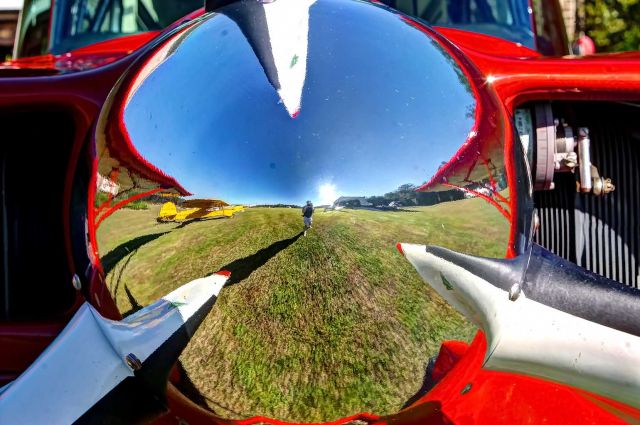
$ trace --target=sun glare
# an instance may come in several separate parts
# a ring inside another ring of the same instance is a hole
[[[319,195],[319,203],[322,205],[331,205],[338,197],[336,187],[333,183],[326,183],[321,185],[320,186],[318,191]]]

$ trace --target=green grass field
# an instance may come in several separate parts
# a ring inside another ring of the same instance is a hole
[[[148,210],[119,210],[99,227],[98,239],[109,287],[121,311],[127,313],[153,301],[190,280],[224,269],[232,272],[230,284],[223,289],[213,309],[181,357],[181,363],[191,382],[185,383],[185,391],[219,415],[234,418],[261,415],[282,419],[312,421],[331,420],[363,411],[384,414],[397,411],[420,389],[429,357],[436,356],[440,343],[446,339],[470,340],[476,330],[432,290],[394,247],[397,241],[440,245],[476,254],[503,256],[508,236],[508,222],[480,198],[403,211],[385,212],[362,210],[316,211],[313,228],[306,237],[301,236],[302,222],[298,209],[251,208],[233,218],[185,223],[158,224],[155,220],[159,207],[151,204]],[[471,207],[461,214],[460,203]]]

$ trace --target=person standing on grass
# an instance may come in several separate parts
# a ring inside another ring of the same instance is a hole
[[[311,228],[312,226],[312,218],[314,211],[313,205],[311,201],[307,200],[306,204],[302,209],[302,213],[304,225],[304,236],[306,236],[307,232],[307,230]]]

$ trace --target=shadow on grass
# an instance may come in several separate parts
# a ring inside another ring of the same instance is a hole
[[[402,409],[408,408],[425,395],[435,386],[435,382],[433,382],[432,378],[433,369],[435,365],[435,358],[431,358],[428,363],[425,372],[422,385],[415,394],[406,401],[403,406]]]
[[[208,219],[196,218],[192,218],[194,219],[189,219],[178,223],[180,224],[176,226],[175,229],[181,229],[193,223],[198,222],[206,221]]]
[[[137,251],[133,251],[133,253],[129,255],[124,263],[116,274],[117,275],[114,279],[113,275],[111,278],[111,283],[110,290],[112,294],[113,299],[117,301],[117,296],[119,291],[120,285],[124,272],[127,267],[133,256]],[[115,279],[115,284],[114,282]]]
[[[385,211],[395,212],[414,213],[419,213],[420,211],[404,209],[400,208],[396,209],[384,210]]]
[[[180,229],[185,227],[195,222],[199,222],[215,220],[222,220],[231,218],[233,217],[229,217],[223,216],[225,217],[216,217],[200,218],[196,218],[190,219],[180,222],[180,224],[179,225],[174,228],[176,229]]]
[[[176,367],[179,373],[179,381],[174,383],[181,393],[198,405],[206,409],[206,410],[213,411],[209,407],[206,402],[206,398],[202,394],[196,387],[190,378],[187,372],[184,368],[181,361],[177,360]]]
[[[131,305],[131,309],[130,309],[126,312],[122,313],[122,317],[126,317],[134,313],[135,313],[144,307],[138,303],[126,284],[124,286],[125,293]]]
[[[111,276],[110,281],[110,291],[114,300],[117,300],[117,296],[119,291],[123,274],[129,263],[139,248],[152,241],[169,232],[164,232],[141,236],[123,243],[107,253],[100,259],[106,276],[108,275],[124,257],[128,256],[125,262],[115,273],[116,276]],[[137,302],[128,288],[125,283],[124,289],[131,304],[132,308],[123,314],[124,317],[137,311],[142,307]]]
[[[253,272],[262,266],[270,259],[291,245],[303,235],[303,231],[290,238],[281,240],[274,243],[265,248],[263,248],[251,255],[234,261],[220,268],[231,273],[230,277],[226,284],[228,286],[238,283],[249,277]]]
[[[220,413],[213,409],[210,405],[212,404],[217,406],[224,411],[229,412],[242,418],[243,414],[206,397],[199,391],[184,368],[181,361],[177,360],[176,367],[179,373],[179,380],[173,383],[179,391],[197,405],[214,414],[219,415]]]
[[[101,260],[105,275],[109,273],[118,262],[127,255],[144,245],[168,233],[168,231],[166,232],[156,233],[137,237],[121,244],[104,255]]]
[[[381,212],[394,212],[417,213],[421,211],[419,211],[406,209],[402,208],[382,207],[344,207],[339,209],[325,208],[323,212],[339,212],[356,211],[360,210],[364,211]]]

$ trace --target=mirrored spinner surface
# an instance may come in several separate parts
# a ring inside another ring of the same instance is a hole
[[[509,190],[504,170],[500,123],[495,123],[495,135],[464,156],[459,149],[474,142],[477,116],[477,94],[457,60],[424,28],[380,6],[352,1],[279,0],[273,3],[236,2],[170,36],[125,78],[102,115],[96,136],[99,159],[93,215],[96,249],[112,295],[123,315],[130,314],[183,284],[224,269],[232,273],[215,306],[180,359],[181,387],[193,400],[226,417],[261,415],[291,420],[329,420],[363,411],[391,414],[422,390],[426,366],[444,339],[470,339],[475,328],[434,293],[396,249],[397,241],[437,245],[468,253],[503,258],[509,242]]]

